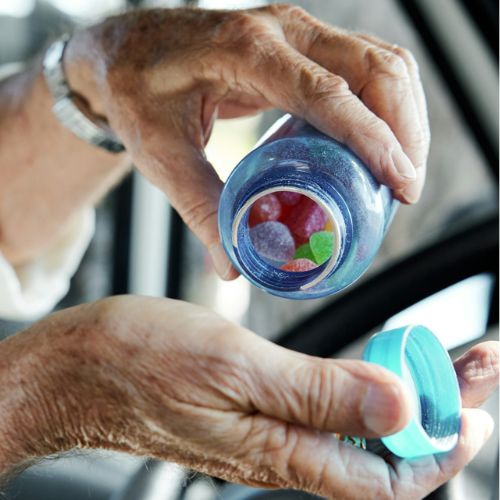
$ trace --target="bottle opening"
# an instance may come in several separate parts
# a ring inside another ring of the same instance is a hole
[[[277,187],[260,192],[248,199],[237,213],[233,226],[233,246],[238,247],[238,234],[247,233],[254,257],[270,268],[278,271],[283,283],[287,283],[287,277],[301,289],[308,289],[321,281],[334,267],[340,252],[340,231],[336,220],[330,208],[312,194],[299,188],[291,187]]]

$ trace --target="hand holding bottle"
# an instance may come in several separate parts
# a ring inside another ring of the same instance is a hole
[[[321,359],[284,349],[205,309],[175,300],[122,296],[57,312],[0,344],[0,474],[20,463],[73,448],[107,448],[170,460],[228,480],[262,487],[302,489],[328,498],[357,499],[420,499],[456,474],[472,459],[492,432],[492,418],[478,407],[498,385],[498,342],[478,344],[455,363],[463,401],[461,432],[456,446],[450,453],[411,460],[393,459],[390,465],[375,455],[338,441],[332,432],[370,437],[392,434],[404,427],[410,417],[411,398],[397,376],[382,367],[356,360]]]
[[[71,88],[87,99],[93,111],[106,117],[139,169],[165,192],[182,217],[211,252],[217,270],[223,279],[237,276],[221,247],[217,227],[217,207],[222,184],[203,153],[215,119],[252,114],[268,108],[278,108],[304,118],[321,131],[345,144],[361,158],[378,180],[390,187],[401,201],[411,203],[418,201],[423,184],[429,143],[429,131],[424,97],[415,61],[408,51],[370,37],[326,25],[294,5],[274,5],[245,11],[208,11],[181,9],[141,11],[111,18],[74,36],[66,51],[65,66]]]

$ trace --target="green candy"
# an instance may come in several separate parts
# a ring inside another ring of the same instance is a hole
[[[322,231],[314,233],[310,236],[309,245],[311,253],[312,251],[313,258],[312,260],[319,265],[320,265],[327,261],[332,256],[333,250],[333,233],[328,231]],[[297,251],[303,247],[299,247]]]
[[[313,262],[317,263],[315,260],[313,253],[309,244],[309,242],[298,247],[296,250],[293,258],[294,260],[299,259],[307,259],[312,261]]]

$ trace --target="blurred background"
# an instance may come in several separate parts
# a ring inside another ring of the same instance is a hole
[[[370,33],[412,50],[419,64],[428,103],[432,136],[427,185],[419,205],[400,208],[374,264],[359,283],[333,298],[294,302],[267,295],[240,278],[232,282],[219,281],[201,244],[184,226],[163,195],[135,172],[97,206],[97,232],[60,308],[122,292],[179,298],[211,307],[220,314],[288,347],[322,356],[359,357],[366,337],[383,327],[419,322],[432,328],[455,357],[480,338],[492,339],[498,336],[498,2],[487,0],[305,0],[294,1],[322,20],[347,29]],[[7,499],[29,500],[34,499],[180,499],[245,498],[242,491],[221,486],[218,482],[165,463],[149,462],[119,454],[96,451],[66,455],[31,468],[13,481],[5,493]],[[0,76],[19,71],[58,35],[128,9],[151,7],[199,6],[205,8],[242,8],[266,4],[262,1],[60,0],[0,0]],[[207,149],[208,156],[223,180],[281,113],[277,111],[243,119],[217,122]],[[472,464],[446,487],[434,494],[434,498],[467,499],[498,498],[498,431]],[[11,334],[27,325],[0,320],[0,338]],[[498,393],[486,405],[498,423]]]

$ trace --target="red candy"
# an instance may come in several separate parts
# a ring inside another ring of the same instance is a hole
[[[310,236],[314,233],[323,230],[327,221],[327,216],[321,207],[314,201],[307,197],[303,197],[299,204],[296,205],[292,208],[283,221],[284,224],[288,226],[293,235],[297,245],[300,245],[308,242]]]
[[[276,193],[276,195],[279,200],[283,205],[290,206],[294,206],[298,204],[301,200],[304,197],[299,193],[298,193],[290,191],[281,191]]]
[[[286,271],[293,272],[302,272],[309,271],[318,267],[315,263],[308,259],[302,258],[300,259],[292,260],[282,266],[281,269]]]
[[[263,222],[270,221],[275,221],[279,219],[282,211],[279,199],[273,194],[268,194],[256,200],[252,206],[249,217],[248,225],[252,227]]]

